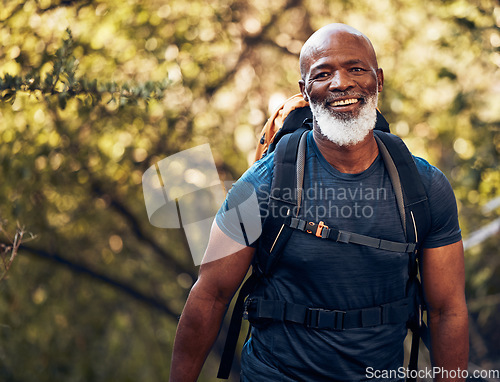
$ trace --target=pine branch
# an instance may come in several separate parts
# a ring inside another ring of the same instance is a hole
[[[18,91],[30,94],[40,94],[45,97],[57,96],[60,108],[64,109],[69,99],[77,97],[90,99],[90,105],[94,106],[102,101],[104,97],[110,98],[110,102],[115,102],[118,106],[122,107],[128,104],[136,104],[140,101],[158,100],[162,99],[169,84],[168,80],[161,81],[148,81],[142,84],[131,85],[126,83],[121,85],[114,82],[99,83],[94,78],[93,80],[77,76],[78,60],[73,56],[74,42],[71,31],[67,29],[67,38],[63,39],[62,47],[57,50],[55,54],[49,57],[47,61],[42,63],[24,76],[14,76],[7,74],[0,78],[0,101],[14,103]],[[41,68],[47,63],[52,64],[52,70],[42,79],[40,74]]]

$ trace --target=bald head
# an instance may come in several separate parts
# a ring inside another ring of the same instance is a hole
[[[369,56],[368,59],[374,68],[378,67],[375,50],[369,39],[362,33],[356,29],[345,24],[337,23],[333,23],[325,26],[313,33],[303,46],[300,53],[300,68],[302,80],[305,80],[309,67],[314,56],[324,50],[333,39],[349,41],[350,40],[359,42],[366,47]]]

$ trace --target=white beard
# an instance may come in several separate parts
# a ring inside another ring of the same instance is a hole
[[[350,146],[360,143],[375,127],[377,115],[376,110],[378,99],[378,92],[367,98],[366,104],[362,106],[357,117],[347,118],[339,113],[334,113],[323,104],[312,102],[311,100],[310,105],[313,115],[316,120],[322,134],[330,141],[340,146]]]

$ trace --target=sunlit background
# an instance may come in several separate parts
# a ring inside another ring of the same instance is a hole
[[[429,160],[445,173],[456,191],[466,249],[467,296],[470,312],[471,364],[486,369],[500,369],[500,234],[500,5],[494,0],[436,0],[421,2],[409,0],[276,0],[233,1],[167,0],[38,0],[23,1],[3,0],[0,9],[0,191],[1,242],[6,246],[14,242],[18,224],[26,230],[14,262],[9,262],[13,250],[2,246],[0,293],[0,381],[167,381],[176,321],[197,273],[182,230],[157,229],[148,222],[141,185],[142,173],[164,157],[209,142],[222,180],[237,179],[250,164],[261,127],[276,106],[298,91],[298,54],[302,44],[313,31],[329,22],[343,22],[355,26],[371,38],[386,78],[379,106],[395,133],[404,138],[413,153]],[[220,344],[208,360],[200,381],[215,381]]]

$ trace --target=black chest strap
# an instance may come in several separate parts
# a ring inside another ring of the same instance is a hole
[[[286,218],[285,223],[293,229],[296,229],[306,233],[312,234],[319,238],[347,244],[355,244],[388,251],[402,253],[413,253],[416,247],[416,243],[404,243],[386,240],[338,229],[328,227],[321,221],[317,223],[312,222],[297,218]]]

